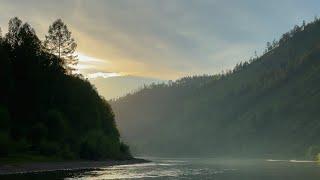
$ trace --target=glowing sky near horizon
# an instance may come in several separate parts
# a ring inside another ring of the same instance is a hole
[[[311,21],[320,11],[320,2],[315,0],[306,1],[294,0],[272,0],[268,1],[240,0],[147,0],[92,0],[88,1],[82,0],[0,0],[0,26],[5,33],[8,20],[12,17],[17,16],[34,27],[38,35],[42,40],[49,26],[56,18],[62,18],[72,32],[78,44],[77,52],[79,59],[79,71],[88,77],[94,78],[99,77],[111,77],[125,75],[148,77],[160,79],[175,79],[183,76],[199,74],[211,74],[220,72],[225,69],[232,68],[237,62],[249,59],[253,55],[255,50],[262,52],[267,41],[277,39],[296,24],[301,24],[302,20]]]
[[[75,67],[76,70],[77,68],[77,73],[81,73],[85,75],[86,77],[90,79],[100,77],[105,78],[121,76],[125,75],[124,73],[116,72],[107,72],[99,70],[96,69],[99,67],[105,67],[113,65],[111,63],[111,62],[105,59],[100,59],[83,54],[80,52],[76,52],[76,55],[79,61],[79,62]],[[92,71],[92,70],[96,70],[97,71]]]

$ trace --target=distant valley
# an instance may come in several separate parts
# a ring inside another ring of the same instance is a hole
[[[170,84],[164,84],[152,85],[113,101],[111,103],[117,118],[117,123],[125,141],[129,142],[134,152],[139,154],[160,155],[164,156],[173,155],[188,156],[192,155],[256,156],[272,156],[303,157],[314,158],[316,154],[320,152],[320,144],[318,140],[320,136],[320,113],[318,109],[320,103],[320,22],[317,18],[314,22],[300,26],[296,26],[277,41],[268,44],[263,55],[254,57],[247,61],[237,64],[235,68],[225,73],[208,76],[185,77]]]

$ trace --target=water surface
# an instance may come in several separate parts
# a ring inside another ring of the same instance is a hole
[[[63,171],[43,173],[22,174],[20,175],[0,176],[0,179],[8,179],[12,180],[23,179],[33,179],[50,180],[57,179],[74,180],[79,179],[86,180],[131,179],[153,179],[157,180],[168,179],[203,179],[226,180],[308,180],[320,180],[320,165],[315,162],[306,161],[284,160],[245,159],[230,159],[208,158],[180,158],[176,159],[160,158],[148,158],[154,161],[149,163],[130,165],[122,165],[103,168],[98,170],[84,171]]]

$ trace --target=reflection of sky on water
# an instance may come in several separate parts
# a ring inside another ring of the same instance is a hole
[[[82,175],[71,178],[68,178],[68,180],[75,179],[93,179],[91,180],[100,179],[138,179],[145,178],[166,177],[177,177],[181,175],[182,171],[178,169],[174,168],[164,167],[167,166],[176,166],[176,164],[162,163],[143,163],[145,164],[123,165],[115,166],[101,169],[101,170],[96,171],[92,171]]]
[[[316,163],[312,161],[282,160],[278,160],[270,159],[266,160],[260,159],[233,159],[211,158],[168,159],[158,158],[156,159],[150,159],[154,162],[140,164],[128,165],[122,165],[103,168],[99,170],[76,173],[65,180],[71,180],[78,179],[89,180],[128,179],[205,179],[228,180],[238,180],[242,179],[259,180],[281,180],[285,179],[296,180],[318,180],[320,177],[320,166]]]
[[[79,175],[77,175],[71,178],[67,178],[67,180],[80,179],[86,180],[88,179],[92,180],[113,179],[155,179],[153,178],[160,179],[173,179],[185,177],[185,178],[197,176],[201,175],[202,176],[204,175],[208,177],[212,176],[215,174],[223,173],[226,171],[233,171],[236,169],[213,169],[209,167],[197,167],[197,168],[190,166],[190,162],[186,161],[178,160],[164,160],[162,159],[155,162],[139,164],[129,165],[122,165],[104,168],[96,171],[92,171]]]

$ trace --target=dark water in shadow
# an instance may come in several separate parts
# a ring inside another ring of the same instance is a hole
[[[279,161],[269,161],[260,159],[229,159],[207,158],[181,158],[177,159],[151,158],[154,161],[150,163],[131,165],[123,165],[103,168],[99,170],[85,171],[63,171],[42,173],[22,174],[16,175],[0,176],[1,180],[7,179],[12,180],[24,179],[41,180],[66,179],[66,180],[83,179],[85,180],[90,179],[98,180],[107,179],[203,179],[226,180],[320,180],[320,165],[314,162]]]

